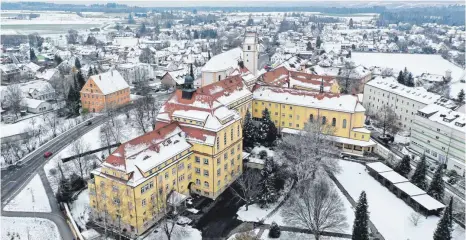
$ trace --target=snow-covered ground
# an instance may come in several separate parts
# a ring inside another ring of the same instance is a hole
[[[420,54],[411,54],[389,53],[369,53],[353,52],[351,58],[357,65],[361,65],[368,67],[376,66],[386,68],[393,68],[395,74],[407,67],[408,71],[412,72],[414,76],[418,76],[424,73],[436,74],[444,76],[447,70],[451,70],[452,79],[450,97],[456,98],[462,88],[466,90],[466,84],[458,82],[465,70],[458,66],[444,59],[440,55]]]
[[[331,179],[327,179],[332,183],[332,185],[337,191],[344,205],[345,209],[345,214],[347,218],[347,222],[348,226],[346,229],[342,229],[341,233],[344,233],[351,234],[352,230],[352,225],[354,221],[354,210],[352,206],[342,193],[341,193],[337,187],[333,182]],[[290,223],[286,222],[282,215],[281,210],[285,207],[286,203],[285,203],[278,211],[267,219],[266,218],[265,223],[270,224],[275,221],[279,226],[283,226],[300,227]]]
[[[248,205],[248,210],[246,212],[246,207],[245,205],[241,206],[237,213],[238,217],[239,220],[244,221],[257,222],[263,220],[265,220],[265,217],[275,209],[280,203],[280,202],[284,201],[284,197],[291,187],[291,182],[287,181],[285,185],[284,190],[282,190],[281,194],[278,200],[274,203],[269,205],[265,208],[261,208],[259,204],[253,204],[249,206]]]
[[[354,199],[358,199],[361,192],[366,191],[370,216],[371,220],[386,240],[398,240],[403,239],[418,240],[431,239],[438,223],[440,217],[434,216],[430,216],[422,219],[418,226],[414,226],[410,221],[409,218],[415,211],[403,201],[397,197],[373,178],[367,173],[364,166],[360,164],[346,161],[340,161],[340,165],[342,169],[341,173],[335,176]],[[453,233],[453,239],[458,240],[463,240],[465,237],[465,230],[459,226],[455,226]]]
[[[45,164],[44,169],[50,184],[55,193],[58,189],[58,185],[59,181],[58,174],[56,171],[58,162],[60,162],[65,175],[69,176],[73,173],[79,174],[79,170],[72,161],[65,163],[61,163],[61,158],[72,156],[73,154],[71,150],[72,148],[72,142],[64,149],[58,153],[54,153],[54,156]],[[131,121],[126,121],[126,116],[124,114],[117,116],[117,120],[122,122],[123,125],[122,130],[122,142],[125,142],[140,135],[141,134]],[[100,135],[100,131],[102,126],[98,126],[92,130],[81,137],[83,141],[89,148],[89,150],[100,148],[102,145]],[[95,156],[101,160],[102,154],[108,155],[108,151],[106,150],[99,153],[95,153]],[[85,178],[87,177],[90,170],[93,170],[89,168],[85,174]],[[93,166],[89,163],[89,167]]]
[[[61,238],[56,224],[49,220],[40,218],[25,218],[5,217],[1,217],[1,239],[16,240],[24,239],[39,240],[60,240]]]
[[[175,225],[172,236],[171,235],[171,240],[202,240],[202,235],[200,231],[188,225],[184,226],[181,226],[177,224],[175,224]],[[144,238],[144,240],[165,240],[167,239],[166,235],[161,228],[156,228],[156,229],[152,231],[149,235]]]
[[[32,180],[28,184],[19,194],[4,207],[5,211],[33,212],[51,212],[50,204],[44,187],[39,175],[37,173]]]
[[[253,156],[257,156],[258,157],[260,152],[262,151],[266,151],[267,152],[267,156],[269,157],[273,157],[275,153],[273,152],[275,151],[271,150],[268,148],[264,146],[257,146],[256,147],[255,146],[251,152],[251,153]]]
[[[74,220],[75,220],[76,224],[84,230],[87,229],[86,224],[89,220],[90,207],[89,202],[89,194],[88,189],[86,189],[79,194],[77,198],[70,206],[70,210]]]
[[[281,231],[281,236],[277,239],[284,240],[299,240],[303,239],[310,240],[315,240],[315,239],[314,235],[310,234],[300,233],[291,232]],[[262,234],[260,238],[262,240],[275,240],[278,238],[270,238],[268,237],[269,231],[267,228]],[[321,236],[320,239],[323,240],[343,240],[346,238],[329,237],[325,236]],[[241,233],[237,233],[228,238],[228,240],[235,240],[236,236],[237,236]],[[251,231],[254,235],[258,236],[257,235],[260,230],[259,229],[255,229]]]

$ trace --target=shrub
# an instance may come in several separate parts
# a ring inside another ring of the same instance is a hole
[[[279,238],[281,234],[280,228],[279,227],[277,223],[273,222],[272,222],[269,233],[269,237],[272,238]]]
[[[260,159],[265,159],[267,156],[267,151],[263,150],[258,153],[260,154],[258,154]]]
[[[57,169],[53,168],[49,170],[50,175],[55,176],[57,173]]]
[[[75,173],[74,173],[70,176],[70,180],[69,181],[71,185],[71,189],[72,191],[76,191],[81,189],[86,186],[84,185],[86,184],[83,178]]]

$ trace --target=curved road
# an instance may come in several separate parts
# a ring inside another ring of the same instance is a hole
[[[55,196],[46,177],[43,167],[48,160],[43,157],[44,152],[49,151],[53,153],[58,153],[66,147],[73,141],[100,125],[105,121],[106,116],[97,116],[90,120],[92,122],[91,126],[86,124],[89,120],[80,124],[51,140],[24,158],[21,165],[17,168],[12,170],[1,170],[1,184],[2,216],[15,217],[36,217],[48,219],[56,224],[60,233],[62,239],[74,239],[75,237],[71,230],[56,201]],[[38,172],[40,176],[47,194],[52,211],[51,213],[27,212],[17,212],[3,211],[3,207],[20,192]]]

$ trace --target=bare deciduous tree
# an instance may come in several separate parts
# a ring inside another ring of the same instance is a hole
[[[100,130],[100,138],[102,147],[104,146],[108,146],[112,144],[121,142],[121,131],[123,127],[123,125],[119,119],[116,119],[113,126],[109,121],[108,123],[108,121],[103,124]],[[111,154],[111,150],[112,149],[108,148],[108,153]]]
[[[42,115],[44,122],[50,130],[52,133],[53,137],[56,137],[57,135],[58,126],[60,125],[60,122],[56,114],[57,113],[51,112],[53,113],[50,113]]]
[[[375,116],[375,120],[376,120],[374,125],[377,127],[382,128],[383,132],[383,136],[386,136],[387,133],[390,133],[394,135],[400,130],[400,124],[393,109],[389,106],[387,105],[383,105],[376,114]]]
[[[245,202],[246,210],[247,211],[248,210],[248,206],[252,203],[259,193],[260,191],[260,187],[258,183],[262,180],[261,179],[260,174],[255,172],[251,170],[245,172],[236,180],[236,184],[229,187],[234,195]]]
[[[75,166],[80,172],[80,176],[84,179],[84,175],[87,170],[89,165],[90,165],[90,161],[86,157],[80,156],[84,153],[89,150],[89,146],[82,138],[79,139],[72,143],[71,148],[71,153],[76,156],[76,158],[72,160]]]
[[[22,91],[18,84],[13,84],[15,85],[9,85],[6,89],[4,99],[4,103],[17,117],[19,113],[20,113],[22,105],[23,100],[23,96]]]
[[[284,135],[282,139],[278,144],[276,151],[279,156],[287,161],[293,172],[297,181],[298,182],[309,179],[315,179],[316,175],[323,170],[332,173],[337,173],[340,169],[337,161],[335,158],[339,151],[334,145],[332,136],[335,131],[335,127],[327,123],[327,120],[319,117],[315,119],[311,119],[306,125],[303,130],[296,134],[290,134]]]
[[[337,192],[325,178],[320,178],[314,181],[306,181],[298,184],[292,193],[288,203],[285,206],[283,210],[283,214],[285,221],[303,227],[312,231],[316,239],[319,240],[322,232],[330,230],[341,230],[347,227],[344,205]]]
[[[421,214],[418,213],[418,212],[414,212],[410,215],[409,219],[411,223],[413,223],[414,226],[416,226],[421,222],[422,222],[421,218]]]

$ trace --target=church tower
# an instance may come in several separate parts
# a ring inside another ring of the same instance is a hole
[[[254,32],[246,32],[244,39],[243,46],[243,56],[242,56],[245,67],[255,76],[257,76],[258,72],[257,65],[258,67],[258,43],[257,34]]]

